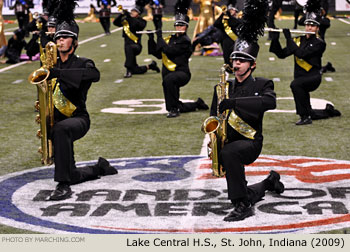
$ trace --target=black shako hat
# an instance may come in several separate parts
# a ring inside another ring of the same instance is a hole
[[[320,26],[321,16],[321,5],[319,0],[308,0],[305,6],[304,7],[304,11],[306,11],[306,17],[304,23],[305,24],[310,24]]]
[[[76,0],[59,0],[59,2],[57,8],[56,8],[53,16],[57,18],[56,31],[54,36],[54,40],[58,39],[60,37],[71,37],[76,40],[78,40],[79,32],[79,27],[77,23],[75,22],[74,17],[74,10],[77,5]]]
[[[144,0],[136,0],[135,5],[131,10],[133,10],[139,13],[139,14],[143,14],[142,13],[144,9],[145,4],[146,5],[148,1]]]
[[[242,24],[239,28],[238,33],[238,38],[235,43],[233,51],[230,56],[231,60],[239,59],[251,61],[255,62],[258,55],[259,49],[258,40],[258,36],[264,36],[264,28],[267,21],[267,17],[268,5],[267,0],[246,0],[243,11]]]
[[[174,26],[189,26],[189,18],[187,15],[188,10],[191,4],[191,0],[177,0],[176,4],[175,5],[175,21]]]

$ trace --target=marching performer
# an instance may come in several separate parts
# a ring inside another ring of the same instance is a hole
[[[153,24],[154,22],[155,30],[163,29],[162,28],[162,23],[163,9],[165,6],[165,0],[151,0],[149,4],[152,10]]]
[[[162,36],[162,31],[160,30],[156,31],[157,37],[157,42],[156,44],[153,38],[153,34],[150,35],[148,45],[149,53],[162,60],[163,64],[162,71],[162,77],[163,81],[162,83],[165,100],[166,108],[168,112],[167,117],[170,118],[176,117],[180,115],[180,113],[196,111],[198,109],[209,109],[209,108],[200,97],[196,102],[190,102],[184,103],[180,101],[180,87],[184,86],[191,80],[191,73],[189,67],[189,59],[192,53],[191,41],[186,33],[189,23],[189,18],[187,15],[187,11],[190,5],[191,1],[185,0],[178,0],[175,6],[176,13],[175,16],[175,21],[174,25],[177,33],[164,38]]]
[[[75,7],[76,2],[69,0],[62,0],[58,6],[56,32],[54,38],[55,42],[59,45],[58,50],[58,58],[56,67],[50,68],[50,74],[48,79],[52,80],[56,78],[56,83],[53,91],[54,117],[54,125],[51,131],[51,137],[53,144],[55,170],[54,179],[58,184],[56,188],[50,196],[49,200],[63,200],[68,198],[73,194],[70,185],[98,178],[99,176],[116,174],[118,172],[103,158],[99,158],[97,165],[78,168],[75,165],[73,143],[84,136],[88,132],[90,125],[90,119],[86,107],[87,93],[92,83],[100,80],[100,73],[91,59],[76,56],[74,53],[78,46],[78,41],[79,27],[75,21],[73,12]]]
[[[104,30],[106,35],[110,35],[110,22],[111,8],[114,6],[116,6],[116,1],[114,0],[98,0],[97,3],[98,7],[100,7],[101,8],[99,12],[99,19],[102,26]]]
[[[282,29],[287,42],[286,47],[282,49],[279,40],[279,33],[273,33],[270,48],[270,52],[276,53],[276,56],[283,59],[291,55],[294,55],[294,79],[290,85],[294,98],[296,109],[296,113],[301,117],[296,123],[296,125],[302,125],[311,124],[313,119],[323,119],[335,116],[340,116],[340,112],[334,109],[334,105],[327,104],[325,109],[321,110],[316,110],[312,109],[310,99],[310,92],[314,91],[320,86],[322,78],[321,71],[321,59],[326,47],[326,43],[317,35],[319,30],[320,22],[320,2],[317,0],[308,0],[305,7],[307,12],[305,22],[305,30],[308,32],[313,32],[316,34],[308,34],[294,38],[292,38],[289,29]]]
[[[141,34],[135,33],[138,31],[142,31],[146,26],[146,21],[140,16],[143,11],[144,6],[145,2],[141,0],[138,0],[135,7],[129,12],[125,10],[121,11],[123,12],[117,16],[113,22],[114,25],[121,27],[123,27],[124,47],[125,57],[125,61],[124,65],[126,69],[126,74],[125,72],[124,78],[128,78],[132,77],[132,74],[142,74],[146,73],[149,69],[153,70],[159,73],[160,71],[155,61],[152,61],[150,65],[139,66],[136,60],[136,56],[140,54],[142,50],[141,39]]]
[[[237,30],[238,28],[241,24],[241,20],[237,18],[237,11],[238,11],[234,4],[235,4],[236,0],[228,0],[229,4],[227,6],[227,10],[222,13],[219,18],[215,21],[214,26],[215,27],[222,31],[223,37],[222,42],[221,40],[221,45],[223,52],[223,54],[224,62],[232,67],[230,57],[230,55],[232,52],[234,44],[237,38]]]
[[[240,221],[250,216],[254,215],[253,205],[264,197],[266,190],[275,192],[279,194],[284,191],[284,186],[280,181],[280,175],[272,170],[266,179],[259,183],[247,186],[244,166],[252,163],[257,159],[261,152],[263,143],[262,126],[264,111],[276,108],[276,95],[274,91],[274,84],[272,80],[258,77],[253,77],[251,73],[255,70],[259,47],[257,40],[258,36],[263,35],[268,5],[266,0],[246,0],[243,13],[243,24],[239,33],[239,37],[236,41],[234,47],[231,57],[235,74],[235,79],[229,80],[225,83],[225,91],[215,85],[213,98],[210,111],[210,115],[220,117],[224,116],[225,118],[223,123],[227,124],[226,137],[223,146],[218,154],[220,162],[226,172],[226,178],[228,190],[228,198],[232,202],[234,209],[224,219],[224,221]]]

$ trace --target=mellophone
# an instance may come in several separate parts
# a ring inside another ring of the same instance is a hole
[[[290,31],[291,33],[306,34],[315,34],[315,32],[304,31],[300,30],[295,30],[291,29]],[[269,28],[265,28],[264,31],[269,32],[281,32],[279,33],[283,32],[283,29]]]
[[[158,31],[156,30],[148,30],[146,31],[136,31],[136,34],[150,34],[155,33]],[[167,31],[162,31],[162,33],[184,33],[184,31],[179,31],[173,30],[175,31],[167,30],[169,31],[165,30]]]

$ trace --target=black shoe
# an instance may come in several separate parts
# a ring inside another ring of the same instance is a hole
[[[267,190],[269,191],[276,192],[278,194],[280,194],[284,192],[284,184],[280,182],[280,177],[279,173],[276,172],[272,170],[269,175],[266,179],[268,182],[268,186]]]
[[[167,118],[171,118],[178,117],[180,114],[179,109],[172,109],[169,113],[168,111]]]
[[[299,125],[303,125],[312,124],[312,120],[310,116],[304,116],[302,117],[294,124]]]
[[[99,157],[98,161],[98,165],[100,173],[99,175],[104,176],[109,175],[113,175],[118,173],[118,171],[112,166],[110,164],[107,160],[102,157]]]
[[[153,60],[149,66],[149,69],[156,71],[158,74],[160,71],[159,67],[158,67],[156,62],[154,61]]]
[[[253,209],[250,203],[247,206],[246,204],[242,202],[238,202],[235,207],[234,210],[229,213],[224,219],[224,221],[230,222],[243,220],[244,219],[246,218],[254,215]]]
[[[326,104],[326,110],[330,117],[341,116],[341,112],[340,111],[335,109],[333,105],[329,104]]]
[[[128,70],[127,70],[124,76],[124,78],[128,78],[132,77],[132,73]]]
[[[209,108],[207,104],[205,104],[205,102],[200,98],[198,98],[196,102],[197,106],[198,109],[201,110],[208,110]]]
[[[56,187],[56,188],[52,193],[50,196],[49,200],[53,201],[64,200],[70,198],[73,193],[69,185],[70,184],[63,184],[59,183]]]
[[[327,72],[327,70],[326,66],[323,66],[320,71],[320,74],[323,74]]]
[[[330,62],[327,62],[326,66],[325,66],[327,70],[328,71],[333,72],[337,71],[335,69]]]

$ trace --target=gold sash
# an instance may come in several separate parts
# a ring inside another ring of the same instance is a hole
[[[123,29],[126,35],[133,41],[135,42],[133,43],[137,43],[138,41],[138,37],[130,31],[130,29],[128,21],[124,20],[123,22],[122,20]]]
[[[228,119],[228,124],[239,133],[247,138],[252,139],[254,139],[254,135],[256,134],[256,130],[253,128],[247,123],[242,119],[232,110],[230,115]]]
[[[305,61],[306,60],[301,59],[296,56],[295,57],[296,63],[302,68],[308,72],[312,67],[312,65]],[[296,37],[295,39],[294,37],[294,40],[298,47],[300,47],[301,40],[300,37]]]
[[[231,28],[228,24],[228,19],[223,18],[222,21],[226,34],[234,41],[238,38],[237,35],[233,32]]]
[[[168,58],[165,53],[162,52],[162,62],[166,68],[170,71],[175,71],[177,65]],[[165,38],[164,37],[164,41],[168,44],[170,40],[171,36],[171,35],[169,36]]]
[[[64,95],[60,89],[60,83],[58,83],[55,86],[53,82],[53,87],[56,86],[54,89],[53,96],[53,102],[55,107],[64,115],[68,117],[71,117],[73,113],[76,109],[76,106],[67,99]],[[55,80],[56,82],[56,78],[51,80]]]
[[[232,108],[231,113],[228,119],[228,124],[235,130],[242,135],[250,139],[254,139],[254,135],[256,134],[256,130],[253,128],[236,114]],[[217,90],[217,95],[218,97],[222,97],[222,91],[220,87],[218,86],[217,85],[216,92]],[[225,97],[228,97],[228,93],[229,89],[228,87],[225,88],[226,92]],[[226,86],[230,84],[227,81],[225,84]]]

